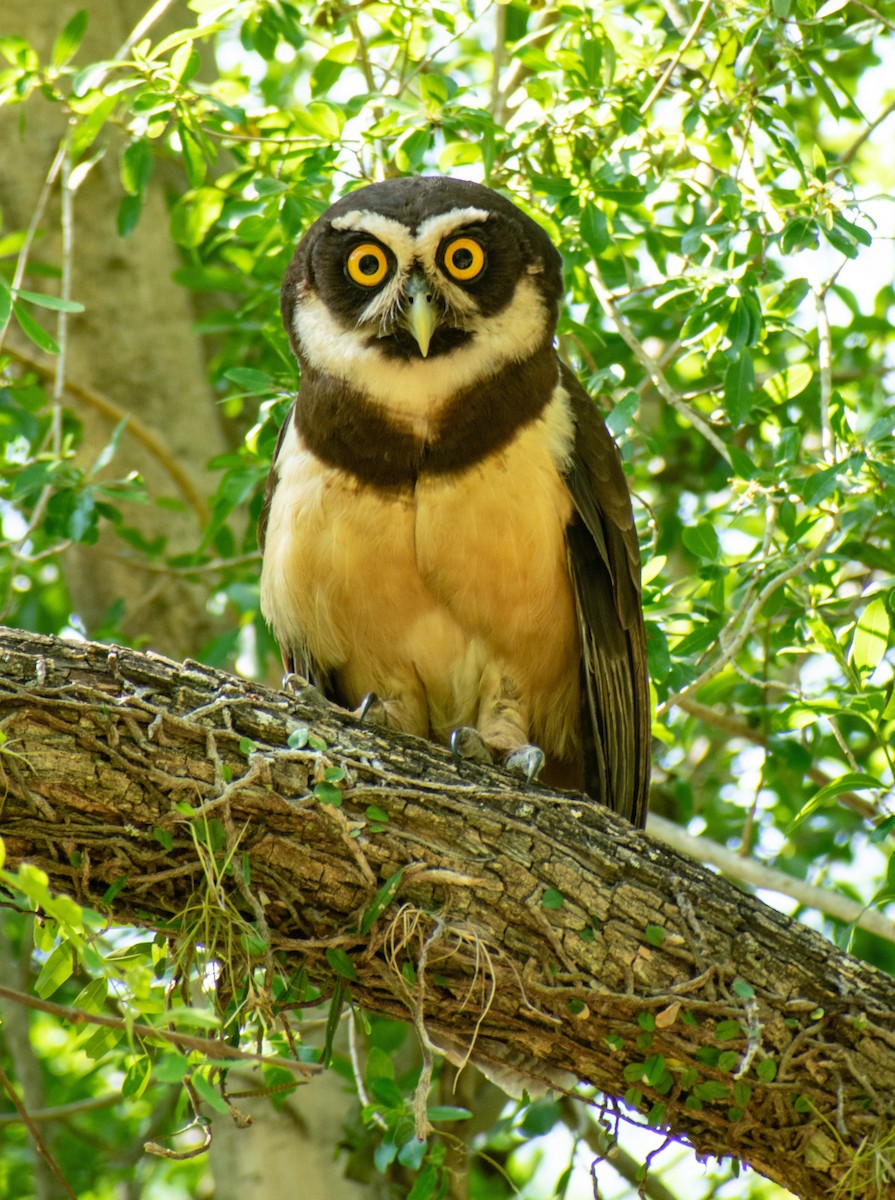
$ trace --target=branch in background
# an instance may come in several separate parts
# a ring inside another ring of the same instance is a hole
[[[895,943],[895,924],[880,913],[828,887],[818,887],[790,876],[731,850],[707,838],[692,836],[679,826],[652,813],[648,819],[647,831],[680,853],[717,867],[726,875],[752,886],[788,896],[803,906],[826,914],[848,925],[853,925]]]
[[[107,396],[91,388],[67,379],[65,383],[65,390],[74,398],[116,423],[126,421],[125,432],[131,436],[154,457],[175,483],[183,498],[203,525],[208,521],[210,514],[208,504],[187,473],[157,434],[153,431],[132,412],[125,410]],[[52,365],[46,364],[15,348],[6,350],[15,360],[45,379],[50,380],[55,379],[55,369]]]
[[[0,998],[53,1015],[73,1025],[96,1025],[121,1031],[138,1037],[168,1042],[182,1049],[198,1051],[213,1059],[226,1059],[286,1068],[307,1078],[319,1072],[321,1068],[316,1065],[297,1062],[288,1059],[242,1051],[224,1041],[180,1033],[166,1028],[158,1028],[122,1018],[117,1018],[67,1007],[0,985]]]
[[[492,106],[492,117],[498,126],[505,126],[510,113],[509,100],[514,93],[534,71],[516,57],[511,64],[500,87],[496,103]],[[532,23],[532,28],[528,35],[517,44],[516,49],[524,45],[535,45],[548,39],[558,26],[555,20],[555,11],[547,7],[537,14]]]
[[[680,697],[677,702],[677,707],[706,724],[766,749],[768,745],[768,737],[763,731],[750,724],[744,718],[711,708],[690,697]],[[870,820],[878,816],[877,808],[857,793],[849,792],[840,795],[837,800],[866,820]],[[831,776],[813,765],[806,772],[807,777],[820,789],[832,782]]]

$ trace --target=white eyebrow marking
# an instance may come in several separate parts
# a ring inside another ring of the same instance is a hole
[[[356,210],[332,220],[331,225],[335,230],[366,232],[385,244],[393,251],[401,267],[406,270],[415,254],[415,240],[411,231],[407,226],[396,220],[368,210]]]

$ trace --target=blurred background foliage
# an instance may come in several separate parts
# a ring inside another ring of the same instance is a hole
[[[508,193],[546,228],[564,255],[567,291],[559,344],[604,410],[626,460],[642,537],[650,658],[656,703],[653,812],[776,870],[881,908],[895,896],[890,837],[894,712],[890,642],[895,566],[895,414],[891,408],[893,277],[895,6],[844,0],[558,3],[292,3],[287,0],[128,1],[128,33],[116,46],[104,39],[105,0],[54,6],[51,29],[24,5],[0,29],[0,113],[5,143],[0,192],[0,620],[26,629],[133,643],[275,680],[277,657],[258,611],[258,562],[254,529],[274,441],[298,380],[276,307],[279,283],[300,234],[340,193],[386,176],[435,171],[483,181]],[[32,1028],[49,1104],[124,1086],[128,1110],[78,1118],[76,1136],[54,1140],[61,1164],[80,1197],[120,1196],[147,1120],[184,1118],[179,1067],[140,1066],[127,1041],[87,1048],[47,1013]],[[129,941],[86,914],[38,933],[33,955],[23,918],[7,914],[7,949],[26,977],[80,930],[96,952],[42,995],[79,1003],[92,978],[139,1013],[162,1003],[177,968],[142,934],[125,973],[107,955]],[[562,1123],[559,1105],[507,1115],[476,1143],[471,1195],[593,1195],[577,1132],[548,1171],[530,1140]],[[187,305],[186,331],[199,354],[202,380],[178,393],[177,363],[165,367],[174,394],[161,413],[130,384],[133,362],[99,355],[110,321],[78,361],[78,343],[100,319],[89,286],[98,287],[139,354],[164,361],[172,294]],[[764,1181],[696,1168],[670,1165],[685,1197],[782,1196]],[[387,1195],[438,1196],[443,1172],[437,1155],[400,1164],[417,1182],[395,1183],[396,1161],[380,1148],[369,1171]],[[776,897],[786,908],[888,971],[895,963],[893,944]],[[142,1196],[199,1195],[204,1166],[141,1158]],[[8,1195],[29,1196],[26,1133],[10,1124],[0,1174]],[[148,236],[168,249],[149,254],[159,274],[115,268],[115,257]],[[188,588],[191,620],[153,625],[173,586]],[[382,1133],[367,1110],[347,1137],[359,1162]],[[188,408],[198,421],[181,451],[168,435]],[[407,1096],[393,1081],[387,1092],[399,1120]],[[605,1197],[634,1194],[609,1171]],[[95,1144],[104,1166],[83,1166],[84,1143]],[[101,604],[87,598],[85,578],[104,581]],[[116,568],[138,583],[136,596],[115,585]],[[161,476],[154,483],[135,455],[137,444]]]

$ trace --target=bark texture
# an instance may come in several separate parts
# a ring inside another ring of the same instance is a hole
[[[548,1082],[564,1071],[634,1105],[703,1154],[736,1156],[806,1200],[834,1196],[879,1200],[891,1195],[895,1098],[895,982],[581,797],[517,785],[500,772],[455,763],[439,748],[364,726],[325,703],[311,687],[294,697],[206,669],[120,648],[42,638],[9,630],[0,634],[0,729],[6,735],[0,825],[11,865],[26,859],[47,871],[54,885],[95,908],[108,887],[127,877],[111,904],[114,919],[151,926],[176,921],[207,883],[193,833],[215,816],[250,864],[250,884],[222,874],[217,885],[286,959],[330,990],[335,982],[325,950],[347,952],[357,978],[346,985],[357,1003],[375,1012],[413,1020],[425,1041],[472,1049],[475,1061],[498,1068],[510,1061]],[[288,749],[289,734],[307,730],[314,743]],[[346,772],[333,794],[332,767]]]

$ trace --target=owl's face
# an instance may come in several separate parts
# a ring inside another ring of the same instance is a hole
[[[393,180],[359,189],[337,202],[312,226],[300,244],[283,282],[282,313],[296,353],[302,364],[351,381],[390,366],[392,375],[406,366],[416,375],[425,359],[429,376],[438,364],[470,378],[491,373],[507,361],[524,357],[553,337],[561,288],[561,262],[544,230],[507,200],[484,186],[438,177]]]

